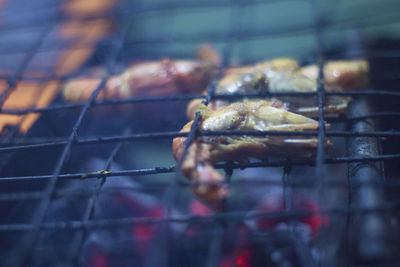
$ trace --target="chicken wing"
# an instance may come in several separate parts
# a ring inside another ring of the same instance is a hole
[[[315,64],[301,68],[295,60],[285,58],[268,61],[245,67],[228,69],[225,75],[219,82],[215,91],[216,95],[217,94],[249,93],[272,92],[315,92],[317,88],[318,68]],[[326,91],[331,92],[350,90],[357,90],[364,89],[367,85],[368,63],[363,60],[353,60],[351,61],[332,61],[325,64],[324,69],[324,83]],[[311,116],[318,114],[318,107],[316,97],[300,97],[280,97],[286,103],[290,111],[304,115]],[[336,116],[347,111],[348,103],[352,100],[348,97],[328,96],[324,107],[324,111],[327,115]],[[201,100],[196,99],[189,103],[187,110],[187,116],[192,119],[200,104]],[[217,109],[230,103],[227,101],[215,100],[210,103],[210,108]]]
[[[224,177],[212,165],[218,162],[225,161],[247,162],[249,157],[254,157],[263,160],[273,156],[277,156],[293,158],[308,158],[314,156],[318,143],[317,138],[298,136],[294,137],[282,136],[252,136],[243,135],[239,136],[207,136],[199,137],[190,145],[186,156],[181,164],[182,173],[190,180],[194,182],[192,189],[195,194],[213,209],[220,210],[222,202],[230,192],[224,183]],[[244,100],[216,110],[211,109],[203,105],[199,107],[201,118],[199,129],[203,131],[234,130],[246,131],[250,130],[261,131],[293,131],[316,130],[318,126],[318,122],[312,119],[285,110],[280,102],[276,100]],[[181,159],[184,149],[185,137],[174,138],[172,147],[174,156],[177,161]],[[193,120],[183,127],[182,132],[189,132]],[[330,145],[329,139],[325,145]]]
[[[110,77],[107,82],[104,89],[98,94],[98,99],[115,99],[141,96],[162,95],[201,92],[217,74],[219,65],[221,61],[218,54],[209,46],[203,46],[197,53],[198,60],[176,60],[166,59],[159,61],[152,61],[133,64],[123,73]],[[99,76],[94,78],[86,77],[77,78],[67,82],[63,90],[63,96],[65,100],[72,102],[78,102],[87,100],[99,84],[101,80]]]

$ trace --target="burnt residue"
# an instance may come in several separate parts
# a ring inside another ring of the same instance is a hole
[[[393,250],[393,242],[390,238],[393,232],[389,224],[388,215],[383,213],[374,213],[364,214],[358,213],[351,216],[352,228],[352,238],[355,260],[366,262],[379,261],[388,258]],[[365,163],[355,163],[349,164],[350,201],[352,205],[359,205],[366,208],[375,208],[381,205],[385,202],[383,165],[380,163],[369,162]],[[379,143],[378,138],[370,137],[355,137],[348,140],[348,152],[349,156],[359,156],[366,157],[380,154]],[[372,112],[374,103],[364,98],[358,98],[351,103],[349,112],[351,116],[361,116]],[[351,130],[358,132],[372,132],[376,130],[374,120],[364,120],[353,123]]]

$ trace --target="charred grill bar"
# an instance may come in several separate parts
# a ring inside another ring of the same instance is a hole
[[[382,260],[388,257],[393,249],[394,244],[390,242],[390,225],[388,219],[382,213],[361,214],[351,216],[352,227],[354,231],[355,252],[359,260],[366,262]],[[385,181],[381,162],[358,162],[349,164],[349,169],[350,197],[351,203],[371,208],[376,207],[385,202],[384,191],[383,185]],[[379,143],[379,139],[375,137],[355,137],[349,138],[348,149],[349,156],[362,157],[366,157],[375,156],[380,154]],[[349,108],[349,116],[362,116],[372,112],[372,101],[364,98],[360,98],[352,102]],[[358,132],[375,132],[375,122],[371,119],[355,122],[351,127],[352,130]]]

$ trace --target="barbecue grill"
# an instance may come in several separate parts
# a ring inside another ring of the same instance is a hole
[[[340,3],[336,9],[323,1],[306,0],[294,1],[133,1],[103,1],[87,1],[94,10],[80,6],[77,1],[49,1],[7,0],[0,14],[0,27],[4,35],[0,50],[3,60],[0,64],[0,114],[4,119],[1,142],[0,242],[2,266],[307,266],[397,265],[399,200],[397,195],[400,152],[397,145],[399,134],[395,119],[399,116],[395,86],[399,79],[399,44],[393,31],[400,23],[396,13],[400,6],[394,1],[381,1],[378,6],[367,1],[361,5]],[[245,135],[316,136],[322,145],[328,137],[333,139],[334,147],[327,153],[320,144],[315,158],[307,160],[272,159],[245,163],[228,162],[216,165],[224,173],[233,192],[220,212],[213,212],[195,199],[188,189],[190,183],[182,178],[178,165],[173,164],[170,144],[174,137],[187,136],[186,149],[199,136],[244,134],[234,131],[200,132],[199,127],[200,113],[196,117],[189,133],[178,133],[185,121],[184,112],[187,102],[198,97],[206,104],[215,99],[265,98],[273,96],[298,96],[318,99],[318,131],[300,132],[246,132]],[[207,96],[192,94],[137,97],[109,100],[96,100],[110,75],[123,71],[128,62],[153,59],[191,57],[195,48],[204,43],[211,43],[221,52],[224,68],[233,64],[255,63],[269,57],[293,56],[305,63],[317,62],[321,70],[328,59],[366,57],[371,65],[371,88],[362,91],[326,92],[322,83],[323,71],[319,72],[317,93],[287,92],[283,93],[220,95],[214,93],[216,82],[209,84]],[[88,101],[74,104],[64,102],[58,94],[65,80],[85,74],[93,67],[105,68],[104,75]],[[323,107],[325,97],[334,95],[354,97],[347,114],[336,118],[324,117]],[[46,99],[38,98],[23,106],[9,104],[18,90],[30,90],[26,84],[34,85],[33,95],[51,91]],[[272,17],[251,15],[256,11],[281,14],[286,23]],[[329,131],[325,128],[327,121],[333,125]],[[65,30],[71,21],[77,26]],[[86,28],[81,33],[75,28]],[[18,12],[20,17],[10,17]],[[291,17],[295,23],[287,23]]]

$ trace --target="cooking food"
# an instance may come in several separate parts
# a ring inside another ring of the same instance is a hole
[[[164,95],[173,94],[201,92],[217,74],[217,70],[220,60],[210,46],[203,46],[197,53],[198,60],[176,60],[166,59],[159,61],[151,61],[132,64],[126,71],[118,75],[113,76],[109,78],[104,89],[98,94],[98,99],[117,99],[138,96]],[[101,80],[100,75],[97,77],[84,77],[73,79],[66,84],[63,90],[63,96],[66,101],[76,102],[88,100],[95,89],[99,85]]]
[[[222,201],[228,196],[228,189],[224,184],[224,177],[212,165],[218,162],[225,161],[247,162],[250,156],[264,160],[273,156],[279,156],[287,158],[309,158],[315,154],[318,142],[316,137],[260,136],[237,135],[235,136],[200,136],[190,145],[186,156],[181,164],[182,173],[194,183],[192,187],[193,192],[207,204],[215,210],[221,210]],[[285,106],[278,100],[273,99],[269,100],[246,100],[213,110],[204,105],[200,105],[199,110],[201,117],[199,128],[202,131],[234,130],[245,131],[253,130],[258,131],[294,131],[317,130],[318,122],[312,119],[285,110]],[[185,137],[178,137],[173,140],[173,154],[176,160],[180,162],[184,149]],[[181,132],[189,132],[193,121],[184,126]],[[328,139],[326,145],[331,145]]]
[[[272,92],[315,92],[317,88],[318,68],[315,64],[301,68],[295,60],[287,58],[281,58],[256,64],[252,66],[248,66],[228,69],[225,74],[216,87],[215,94],[253,93]],[[350,61],[332,61],[325,64],[324,69],[324,83],[326,91],[331,92],[366,89],[367,83],[368,63],[363,60],[352,60]],[[313,116],[318,114],[318,104],[316,97],[306,97],[294,96],[292,97],[280,97],[281,100],[285,102],[290,111],[304,115]],[[342,113],[346,112],[348,104],[351,99],[349,97],[327,96],[324,111],[327,115],[336,116]],[[192,120],[202,100],[197,99],[190,102],[187,109],[187,116]],[[222,106],[226,106],[230,102],[223,100],[215,100],[210,103],[210,108],[215,110]]]

